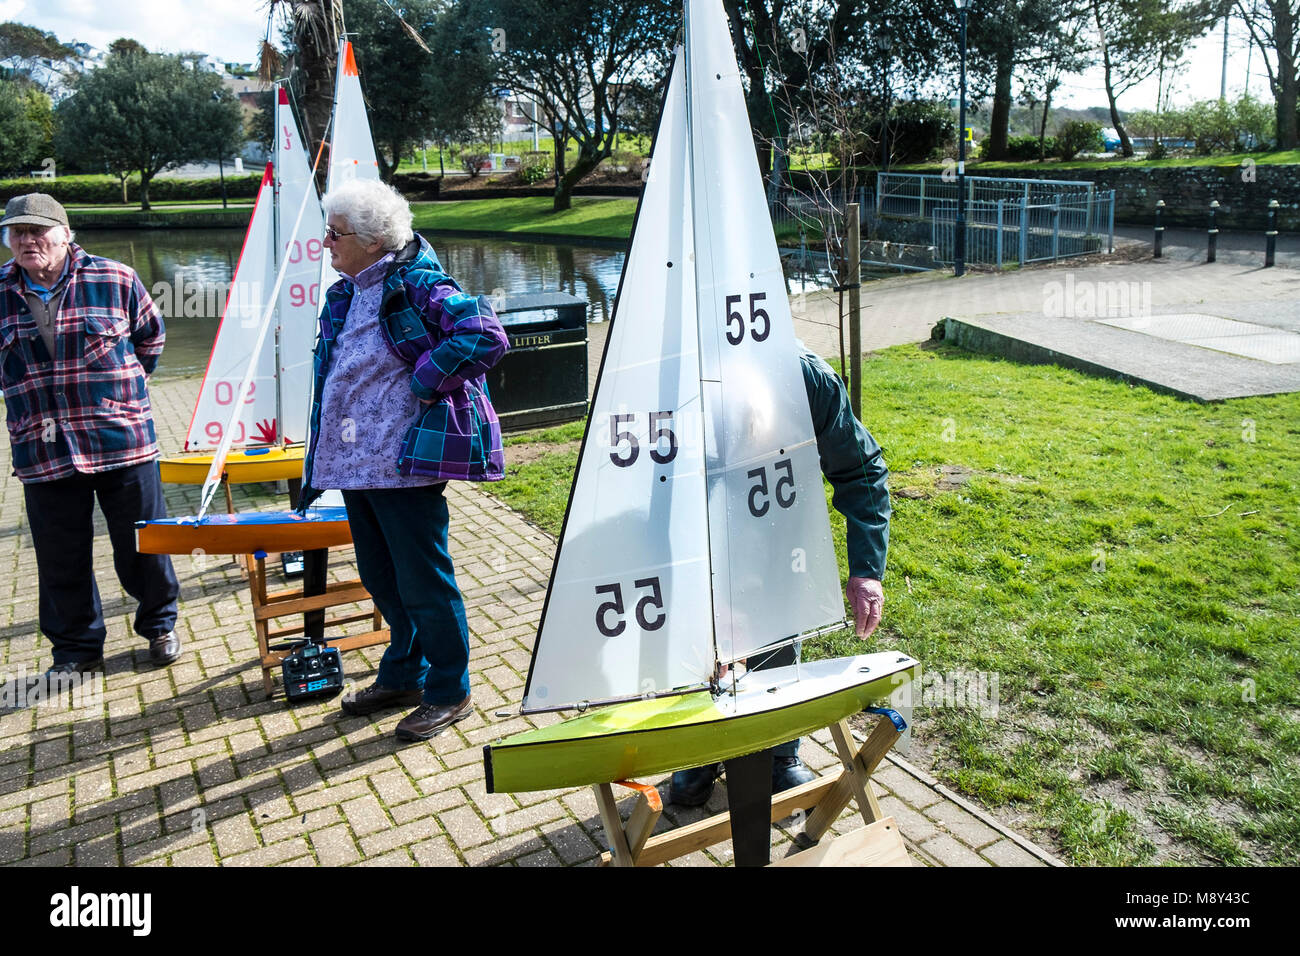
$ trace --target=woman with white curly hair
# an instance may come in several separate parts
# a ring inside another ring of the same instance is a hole
[[[342,701],[343,712],[356,717],[407,705],[417,708],[397,724],[396,735],[405,740],[426,740],[472,713],[468,673],[468,628],[447,545],[449,517],[444,492],[446,480],[491,481],[504,476],[504,458],[499,424],[483,378],[507,350],[507,338],[486,299],[468,295],[445,272],[427,241],[413,233],[410,206],[394,189],[377,181],[349,181],[325,196],[325,245],[341,278],[326,293],[316,350],[310,442],[304,469],[303,509],[327,487],[343,490],[360,576],[392,631],[374,684]]]

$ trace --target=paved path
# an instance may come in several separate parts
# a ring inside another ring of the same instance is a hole
[[[518,704],[553,556],[554,540],[474,485],[451,483],[451,546],[469,614],[475,715],[428,744],[399,745],[392,733],[400,712],[365,719],[343,717],[334,701],[288,709],[280,699],[263,700],[247,591],[230,559],[179,557],[184,658],[162,671],[148,666],[146,645],[129,630],[131,604],[116,582],[101,520],[96,566],[109,629],[104,699],[80,712],[40,706],[0,711],[0,863],[43,865],[463,865],[506,864],[551,866],[592,864],[606,845],[590,789],[492,796],[484,788],[480,749],[486,741],[528,727],[531,721],[494,715]],[[903,761],[895,761],[878,773],[883,809],[896,817],[915,862],[933,865],[1052,865],[1051,857]],[[0,675],[36,674],[50,664],[49,645],[36,631],[35,564],[18,481],[0,479]],[[158,380],[152,390],[163,447],[178,448],[198,386],[195,380]],[[347,677],[363,686],[373,680],[380,648],[345,654]],[[802,756],[817,771],[837,763],[823,733],[804,743]],[[236,507],[271,507],[275,498],[262,485],[236,488]],[[678,860],[683,865],[726,865],[730,859],[729,843]],[[198,496],[193,488],[172,487],[167,494],[172,513],[194,513]],[[350,549],[332,556],[331,574],[337,579],[355,575]],[[701,819],[706,811],[669,808],[660,827]],[[773,832],[773,859],[792,848],[789,820]],[[707,809],[725,807],[725,786],[718,787]],[[855,829],[862,820],[846,813],[836,830]]]

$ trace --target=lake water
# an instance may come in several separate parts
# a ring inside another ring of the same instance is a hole
[[[242,248],[243,229],[186,230],[81,230],[77,232],[77,242],[90,253],[121,261],[135,268],[163,311],[167,325],[167,343],[156,373],[161,376],[189,376],[203,373],[220,320],[222,302],[216,291],[230,282]],[[436,237],[430,239],[446,271],[468,292],[487,294],[561,290],[588,300],[591,321],[606,321],[611,312],[625,253],[602,248]]]
[[[244,236],[243,229],[129,230],[78,230],[77,240],[88,252],[121,261],[135,268],[158,304],[167,322],[167,344],[155,374],[173,377],[200,375],[205,369],[220,320],[223,302],[218,291],[228,286],[239,258]],[[591,247],[433,236],[430,240],[446,271],[468,292],[489,295],[559,290],[589,301],[589,321],[604,322],[610,317],[625,256],[622,251]],[[787,259],[788,291],[795,293],[828,285],[830,276],[817,273],[821,264],[811,255],[802,267],[796,259]]]

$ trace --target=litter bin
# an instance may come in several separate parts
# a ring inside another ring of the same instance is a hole
[[[497,313],[511,345],[506,355],[487,375],[488,389],[504,432],[549,426],[582,418],[586,414],[588,389],[586,321],[589,303],[580,298],[559,291],[508,295]]]

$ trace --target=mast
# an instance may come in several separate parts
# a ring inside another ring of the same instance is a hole
[[[275,407],[278,436],[282,448],[288,444],[283,405],[281,374],[283,367],[281,345],[282,314],[277,306],[275,317],[274,353],[275,381]],[[282,239],[280,227],[281,223],[283,171],[282,163],[274,163],[272,232],[273,236],[271,269],[278,271]],[[279,79],[273,85],[275,96],[274,118],[277,142],[282,123],[280,93],[285,87],[285,79]]]
[[[692,198],[691,207],[693,211],[697,208],[698,198],[696,192],[694,126],[693,115],[694,69],[691,52],[692,27],[689,0],[685,0],[683,7],[683,39],[685,56],[686,150],[688,188]],[[706,523],[706,537],[709,559],[709,626],[714,662],[713,670],[715,678],[719,676],[721,659],[717,637],[717,613],[714,583],[712,527]],[[701,396],[711,384],[720,388],[720,380],[706,380],[703,366],[704,344],[702,323],[696,322],[697,351],[697,376],[700,382]],[[699,300],[700,278],[700,256],[695,255],[692,264],[694,280],[697,316],[704,311]],[[709,447],[709,415],[702,414],[702,434],[705,448]],[[708,457],[706,454],[704,491],[706,513],[708,508]],[[699,249],[699,237],[696,233],[697,218],[693,215],[691,225],[695,247]]]

